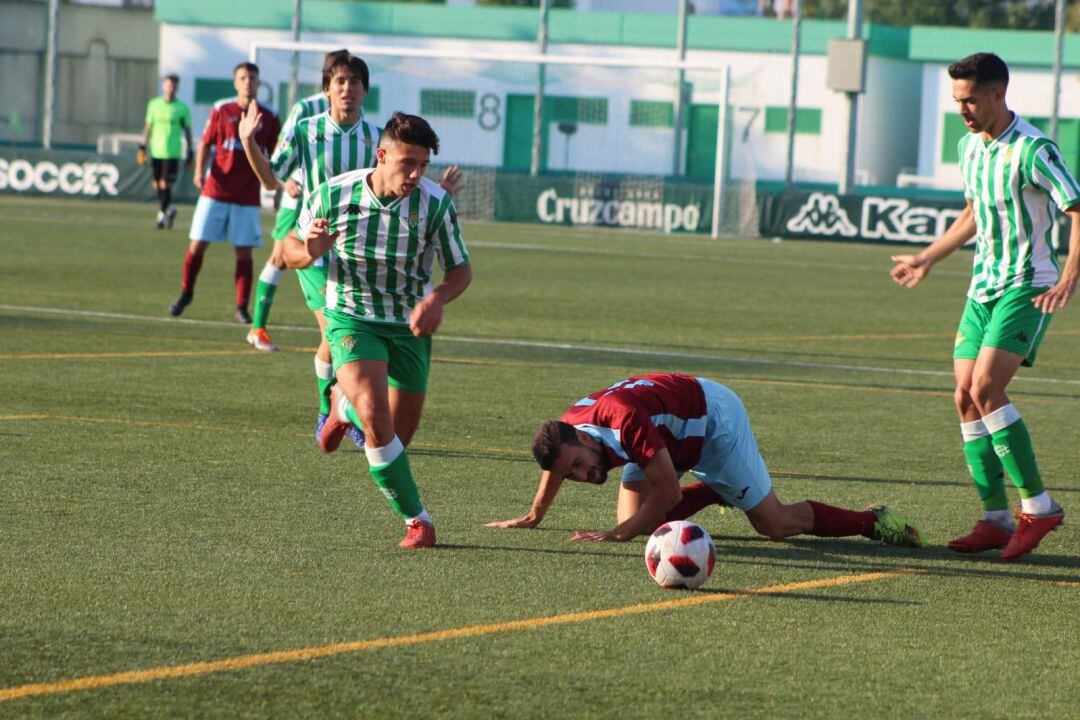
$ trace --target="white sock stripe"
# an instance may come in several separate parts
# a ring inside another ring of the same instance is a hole
[[[365,452],[370,465],[373,466],[383,466],[392,462],[404,452],[404,447],[396,433],[393,439],[389,444],[379,448],[373,448],[370,444],[365,447]]]
[[[960,423],[960,427],[963,439],[966,442],[974,440],[987,436],[990,432],[982,420],[972,421],[973,422]]]
[[[1020,413],[1011,402],[983,417],[982,420],[988,431],[991,433],[997,432],[1013,424],[1021,419]]]
[[[259,280],[268,284],[276,286],[282,273],[282,271],[272,264],[268,262],[264,267],[264,268],[260,275]]]
[[[342,393],[340,393],[338,401],[335,408],[338,418],[341,422],[348,423],[352,422],[349,418],[347,410],[350,406],[348,398]]]
[[[317,377],[323,380],[331,380],[334,376],[332,363],[329,363],[322,361],[316,356],[314,360],[315,372]]]

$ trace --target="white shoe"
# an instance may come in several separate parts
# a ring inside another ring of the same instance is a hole
[[[264,328],[250,330],[247,334],[246,341],[256,349],[271,352],[278,350],[278,346],[272,342],[268,334]]]

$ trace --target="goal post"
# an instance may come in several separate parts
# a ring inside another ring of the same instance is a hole
[[[746,221],[747,204],[728,196],[732,166],[730,117],[733,99],[730,67],[725,64],[646,57],[547,54],[350,45],[349,51],[365,60],[371,71],[371,88],[365,102],[365,117],[381,124],[397,109],[426,117],[439,135],[441,148],[429,173],[434,175],[450,164],[461,165],[467,174],[466,187],[457,202],[461,215],[477,219],[519,221],[705,233],[717,237],[757,225]],[[281,112],[295,53],[300,59],[298,98],[319,91],[323,54],[343,48],[341,43],[257,41],[250,45],[249,60],[259,65],[268,100]],[[684,128],[674,128],[674,102],[679,91],[689,100]],[[681,176],[671,176],[674,154],[681,146],[686,170]],[[544,107],[541,131],[533,132],[535,107]],[[754,167],[741,163],[740,180],[754,179]],[[544,68],[542,104],[536,100],[540,68]],[[680,70],[686,79],[681,89],[678,84]],[[536,153],[542,155],[537,173]]]

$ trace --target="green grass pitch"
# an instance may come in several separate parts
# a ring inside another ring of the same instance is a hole
[[[429,402],[410,456],[423,498],[438,525],[439,548],[407,553],[395,547],[403,531],[351,445],[325,457],[315,447],[314,326],[292,274],[284,276],[270,322],[280,353],[256,353],[232,321],[232,251],[211,247],[192,304],[179,322],[166,316],[177,290],[191,208],[170,232],[154,230],[152,206],[7,198],[0,206],[0,718],[474,717],[479,718],[1059,718],[1075,716],[1080,699],[1080,547],[1071,521],[1021,563],[951,555],[943,544],[972,525],[979,507],[967,478],[951,396],[950,351],[969,275],[970,252],[957,253],[910,293],[891,284],[887,245],[726,240],[513,225],[466,224],[476,279],[436,336]],[[641,558],[645,538],[623,544],[572,545],[572,530],[611,528],[617,487],[565,486],[542,527],[527,532],[483,527],[526,512],[539,476],[527,448],[532,429],[581,396],[635,372],[678,371],[719,379],[743,397],[781,500],[811,498],[851,507],[884,502],[918,522],[932,547],[916,552],[856,539],[759,540],[741,513],[709,509],[695,518],[717,541],[718,569],[700,593],[665,591],[650,581]],[[1053,320],[1037,364],[1014,381],[1012,398],[1030,425],[1047,486],[1069,513],[1080,513],[1076,419],[1080,411],[1080,307],[1069,307]]]

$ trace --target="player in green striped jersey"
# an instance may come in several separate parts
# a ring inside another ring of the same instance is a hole
[[[266,329],[266,325],[280,276],[287,267],[283,259],[282,242],[294,227],[300,211],[300,201],[303,193],[301,168],[297,167],[283,184],[279,208],[271,235],[274,240],[274,247],[258,280],[252,326],[246,336],[247,342],[257,349],[274,352],[278,348],[270,339]],[[282,148],[290,143],[296,124],[299,120],[328,112],[330,108],[330,102],[326,95],[320,92],[297,101],[293,106],[279,135],[277,147]]]
[[[328,113],[298,119],[284,141],[279,143],[270,161],[252,144],[245,140],[245,151],[249,161],[264,187],[272,190],[282,185],[278,179],[299,173],[302,194],[301,207],[316,186],[345,171],[374,166],[375,150],[381,130],[361,117],[361,106],[369,86],[369,71],[363,60],[342,49],[326,55],[321,81],[330,106]],[[311,266],[299,270],[298,275],[308,307],[314,312],[322,334],[326,326],[323,312],[327,280],[327,268],[321,258]],[[330,411],[330,391],[334,378],[329,347],[324,338],[316,352],[315,369],[320,405],[316,426],[316,440]],[[261,350],[274,348],[265,329],[265,316],[259,324],[258,309],[247,341]],[[281,231],[272,262],[284,264],[284,254],[276,255],[286,244],[299,242],[292,232],[294,219],[275,229]],[[460,185],[460,172],[456,166],[447,170],[441,182],[451,192]],[[355,427],[349,434],[358,446],[363,445],[363,433]],[[243,120],[244,129],[258,126],[257,113]],[[269,267],[263,274],[270,276]]]
[[[432,334],[441,326],[444,305],[459,296],[471,282],[471,267],[451,197],[443,188],[423,176],[432,152],[438,152],[438,138],[423,118],[396,112],[385,128],[377,152],[377,167],[339,174],[320,186],[303,210],[296,232],[306,241],[301,264],[323,257],[332,247],[327,299],[325,335],[331,346],[338,387],[334,411],[323,430],[321,444],[324,451],[333,452],[350,425],[361,424],[367,434],[366,453],[371,474],[397,512],[406,519],[407,531],[402,548],[430,547],[435,541],[434,525],[420,501],[405,449],[419,424],[426,391]],[[443,282],[426,293],[436,255],[443,269]]]
[[[960,141],[959,148],[967,205],[960,217],[939,239],[917,254],[894,256],[893,280],[909,289],[919,284],[935,263],[975,237],[974,272],[954,348],[955,402],[960,416],[964,452],[985,513],[969,534],[949,542],[949,547],[960,552],[976,552],[1004,547],[1000,557],[1010,561],[1033,550],[1047,533],[1061,523],[1065,512],[1045,491],[1025,423],[1005,392],[1020,366],[1030,366],[1054,311],[1064,307],[1075,291],[1080,273],[1080,187],[1066,166],[1055,143],[1008,109],[1005,99],[1009,69],[997,55],[979,52],[949,66],[953,95],[969,134]],[[1067,214],[1071,221],[1069,253],[1062,269],[1050,239],[1056,209]],[[1021,495],[1021,511],[1016,525],[1010,516],[1004,484],[1006,471]]]

